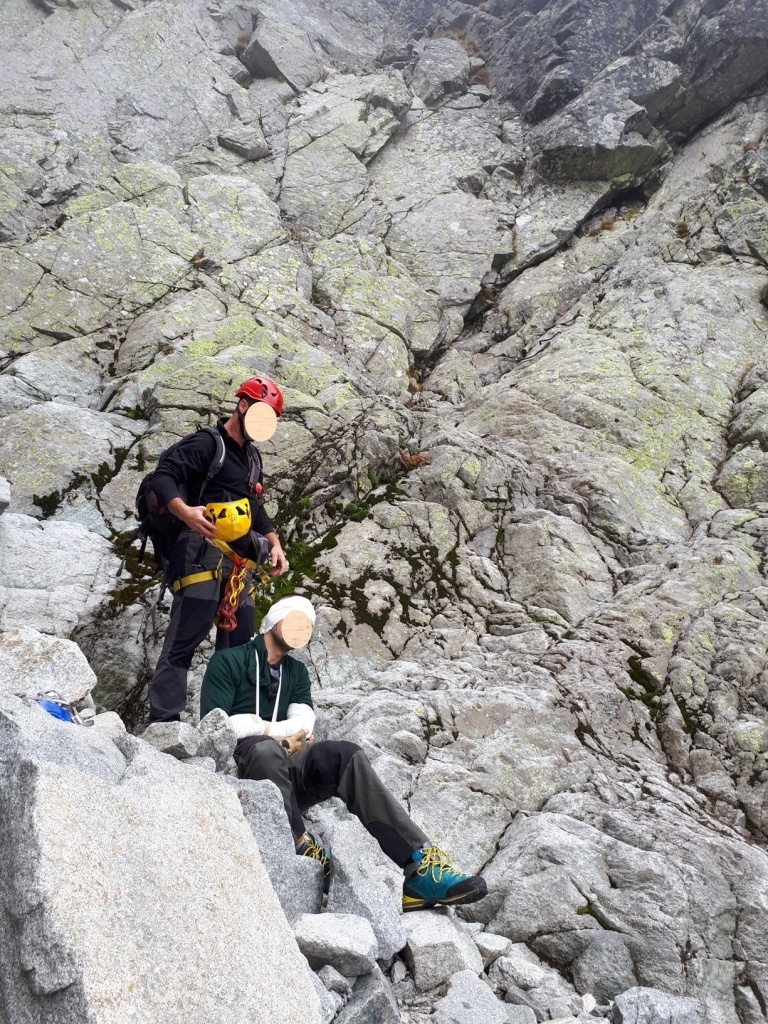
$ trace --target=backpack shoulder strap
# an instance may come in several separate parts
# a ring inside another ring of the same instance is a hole
[[[249,446],[251,455],[252,457],[259,467],[260,470],[263,470],[263,464],[259,450],[255,444],[252,441]]]
[[[224,440],[220,431],[215,427],[207,426],[200,429],[211,435],[214,439],[216,446],[215,452],[208,469],[207,474],[201,486],[198,499],[198,504],[202,504],[202,498],[204,491],[208,484],[218,473],[222,468],[225,458],[226,453]]]

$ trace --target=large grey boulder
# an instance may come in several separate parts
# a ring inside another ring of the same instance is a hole
[[[119,560],[108,541],[79,524],[63,522],[42,522],[32,517],[6,512],[0,520],[0,630],[28,627],[47,633],[66,636],[89,619],[108,602],[114,587]]]
[[[613,1008],[612,1019],[615,1024],[700,1024],[701,1018],[696,1000],[672,995],[650,988],[634,987],[617,996]]]
[[[96,683],[95,675],[79,647],[72,641],[43,634],[30,627],[21,627],[0,632],[0,689],[3,693],[35,695],[48,691],[54,691],[64,700],[70,703],[82,701],[91,691]]]
[[[233,175],[208,175],[191,181],[187,190],[192,227],[202,246],[206,258],[217,263],[237,262],[286,241],[288,235],[280,221],[278,208],[260,187],[246,178]]]
[[[272,782],[229,778],[225,780],[235,791],[240,802],[241,810],[259,848],[261,859],[288,920],[293,922],[303,914],[311,915],[319,913],[322,900],[322,868],[318,861],[296,855],[294,842],[280,792]]]
[[[506,954],[495,961],[489,972],[489,979],[494,987],[507,1002],[530,1007],[536,1014],[537,1020],[566,1016],[579,1004],[575,990],[558,972],[545,965],[523,944],[515,944]]]
[[[157,750],[178,759],[198,756],[202,743],[202,739],[197,729],[184,722],[151,722],[141,735],[142,741],[148,743]]]
[[[334,1020],[339,1024],[399,1024],[402,1019],[397,1002],[387,979],[377,965],[372,971],[356,980],[350,1000]]]
[[[322,74],[322,63],[316,54],[307,33],[270,15],[259,14],[256,29],[241,56],[242,61],[254,77],[283,77],[296,92],[303,90]]]
[[[13,486],[11,507],[15,512],[39,516],[45,511],[50,514],[66,492],[79,480],[110,474],[116,467],[116,463],[132,445],[139,431],[132,421],[113,415],[88,411],[74,406],[53,402],[35,405],[6,417],[6,430],[0,440],[0,470],[10,479]],[[49,457],[55,450],[57,458]]]
[[[210,756],[214,759],[217,769],[221,771],[226,771],[234,768],[234,760],[233,755],[237,740],[236,734],[225,712],[219,708],[214,708],[198,723],[198,730],[202,738],[200,754]]]
[[[509,949],[512,941],[505,937],[489,932],[484,931],[474,935],[474,940],[483,959],[483,964],[486,969],[500,956],[504,955]]]
[[[366,919],[351,914],[325,913],[321,914],[303,914],[294,923],[294,932],[298,945],[312,966],[319,968],[328,964],[346,976],[353,977],[370,973],[376,965],[378,950],[376,939],[370,924]]]
[[[27,396],[21,407],[45,400],[64,404],[71,403],[92,409],[101,409],[110,386],[106,381],[114,340],[107,331],[103,336],[97,339],[91,337],[87,339],[75,338],[64,340],[52,348],[41,352],[30,352],[16,360],[9,368],[9,385],[12,381],[18,388],[20,393]]]
[[[378,943],[378,958],[387,962],[404,947],[406,940],[401,921],[400,894],[395,895],[385,882],[378,866],[370,848],[375,843],[366,836],[367,842],[361,842],[360,827],[355,821],[341,821],[334,826],[332,847],[333,861],[333,872],[327,908],[329,912],[356,915],[366,918],[371,924]]]
[[[352,913],[303,913],[294,923],[294,934],[301,950],[309,961],[309,966],[319,968],[329,964],[342,974],[353,979],[362,974],[370,974],[376,966],[378,944],[370,923]]]
[[[411,85],[414,92],[429,106],[435,105],[444,95],[466,90],[470,71],[470,59],[466,51],[459,43],[449,38],[440,38],[427,41],[421,49],[413,73]]]
[[[328,238],[356,227],[355,233],[365,233],[365,216],[372,217],[374,212],[370,199],[366,197],[368,178],[365,166],[341,139],[331,135],[319,138],[289,155],[286,161],[280,197],[280,205],[299,240]]]
[[[539,166],[551,177],[580,178],[611,181],[626,187],[640,180],[652,166],[671,154],[665,139],[652,125],[647,109],[657,111],[673,96],[681,73],[674,64],[654,59],[623,58],[610,67],[562,111],[536,128],[530,141],[539,153]]]
[[[600,1004],[605,1005],[621,993],[634,987],[636,983],[635,970],[630,952],[626,944],[617,933],[609,931],[601,931],[590,937],[585,949],[573,960],[573,982],[578,991],[592,993]]]
[[[8,693],[2,693],[0,697],[0,728],[3,740],[0,752],[3,782],[2,799],[13,803],[13,785],[24,771],[33,776],[32,768],[23,766],[31,759],[37,764],[51,764],[69,772],[92,776],[110,785],[117,785],[126,771],[126,758],[112,741],[94,728],[88,728],[55,719],[36,704],[30,704]],[[8,832],[4,834],[3,843],[9,859],[17,856],[16,845],[22,838],[11,828],[9,819]],[[77,827],[87,830],[87,820]]]
[[[0,711],[2,792],[3,912],[0,922],[5,1015],[10,1024],[24,1020],[87,1019],[106,1022],[133,1019],[137,1013],[169,1021],[222,1021],[232,1016],[226,993],[236,992],[239,1010],[277,1023],[287,1011],[319,1024],[319,1005],[299,953],[234,796],[215,776],[191,772],[131,737],[124,738],[125,756],[98,731],[56,722],[39,709],[29,709],[5,697]]]
[[[451,976],[447,994],[436,1002],[434,1015],[436,1024],[508,1024],[509,1018],[506,1007],[493,993],[487,982],[482,980],[472,971],[466,969]]]
[[[428,910],[411,912],[403,916],[403,924],[407,941],[405,956],[418,989],[425,990],[436,987],[458,972],[467,970],[479,975],[483,970],[482,959],[470,936],[460,930],[451,919],[438,912]]]

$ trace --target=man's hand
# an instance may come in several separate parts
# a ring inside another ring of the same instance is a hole
[[[287,568],[288,564],[278,537],[274,532],[266,535],[269,546],[269,560],[272,567],[270,575],[274,576],[279,576],[283,574]]]
[[[181,498],[174,498],[168,504],[168,509],[187,526],[187,528],[207,538],[212,539],[216,537],[216,527],[204,516],[205,506],[198,506],[194,507],[186,505]]]
[[[302,729],[295,733],[281,740],[280,744],[286,751],[289,756],[300,750],[306,740],[307,736],[306,731]]]

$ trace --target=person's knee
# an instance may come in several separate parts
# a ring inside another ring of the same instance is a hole
[[[349,741],[342,740],[340,741],[322,741],[313,745],[317,751],[322,753],[325,758],[336,760],[342,764],[345,768],[356,754],[361,754],[364,759],[366,756],[362,748],[359,744]]]
[[[269,737],[258,737],[258,742],[252,743],[240,758],[244,776],[253,779],[271,779],[286,771],[286,760],[284,752],[277,741]]]
[[[304,767],[304,778],[308,787],[336,787],[354,758],[367,760],[366,755],[358,744],[348,741],[320,741],[311,745]]]

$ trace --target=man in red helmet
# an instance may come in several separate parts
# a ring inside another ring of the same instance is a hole
[[[219,441],[212,430],[200,430],[184,438],[160,463],[151,480],[156,502],[182,521],[182,529],[169,558],[165,578],[173,594],[169,628],[149,687],[150,721],[178,721],[186,705],[187,675],[195,649],[208,633],[214,621],[231,565],[209,541],[216,537],[216,527],[204,515],[206,504],[247,499],[251,506],[251,529],[267,541],[272,576],[280,576],[288,566],[278,535],[263,506],[263,476],[261,458],[253,441],[268,439],[268,432],[255,437],[248,433],[248,423],[273,421],[282,414],[284,402],[279,387],[266,377],[252,377],[236,390],[237,406],[231,417],[220,419],[216,428],[222,437]],[[250,639],[254,631],[254,605],[245,588],[240,597],[235,629],[229,633],[217,628],[216,649],[238,646]],[[223,461],[213,476],[209,474],[216,461],[223,440]]]

